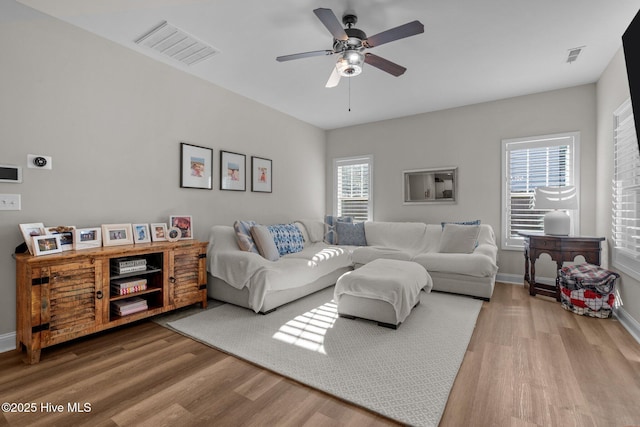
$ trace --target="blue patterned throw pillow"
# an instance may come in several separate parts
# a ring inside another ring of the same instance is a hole
[[[286,254],[300,252],[304,246],[304,241],[303,236],[299,228],[294,224],[279,224],[267,226],[281,257]]]
[[[367,246],[364,226],[364,222],[353,223],[341,222],[340,221],[336,223],[337,244],[341,245],[362,246]]]
[[[338,217],[331,215],[326,215],[324,223],[325,225],[325,231],[324,242],[330,244],[337,244],[336,224],[339,222],[353,223],[353,218],[348,216],[342,217]]]

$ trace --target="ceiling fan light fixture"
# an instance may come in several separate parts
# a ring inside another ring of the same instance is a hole
[[[343,52],[337,62],[336,68],[337,68],[339,74],[344,77],[351,77],[359,75],[362,71],[362,66],[364,62],[364,55],[362,52],[355,50],[348,50]]]

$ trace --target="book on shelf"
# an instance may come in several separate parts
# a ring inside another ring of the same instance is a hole
[[[146,265],[147,261],[145,258],[118,258],[113,260],[114,265],[121,268],[122,267],[128,267],[135,266]]]
[[[114,287],[121,288],[119,289],[125,288],[143,285],[147,284],[147,278],[142,278],[132,277],[134,278],[117,279],[111,280],[111,286]]]
[[[139,272],[147,270],[147,265],[145,264],[143,265],[137,265],[121,267],[116,265],[112,267],[111,272],[117,274],[124,274],[128,273]]]
[[[115,295],[127,295],[147,290],[147,285],[145,282],[145,284],[130,286],[132,287],[125,287],[123,288],[111,285],[112,294]]]
[[[120,316],[131,314],[146,310],[148,309],[148,305],[147,300],[137,297],[133,297],[122,300],[112,301],[111,304],[112,312]]]

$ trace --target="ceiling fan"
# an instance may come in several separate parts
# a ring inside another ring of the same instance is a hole
[[[325,8],[318,8],[313,11],[318,18],[334,37],[333,49],[313,51],[276,57],[276,60],[280,62],[303,58],[318,56],[339,54],[338,59],[326,85],[327,88],[338,86],[341,76],[352,77],[361,73],[364,62],[397,77],[405,72],[406,68],[381,57],[364,51],[371,48],[400,39],[419,34],[424,32],[424,25],[417,20],[387,30],[369,37],[361,30],[353,27],[357,22],[357,15],[348,13],[343,16],[342,21],[347,28],[343,28],[338,19],[331,9]]]

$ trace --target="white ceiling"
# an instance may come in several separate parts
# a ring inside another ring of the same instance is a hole
[[[321,2],[293,0],[91,0],[18,0],[23,4],[77,26],[323,129],[330,129],[595,82],[621,45],[620,37],[640,7],[640,0],[329,0]],[[395,77],[367,65],[360,76],[342,79],[338,87],[329,90],[324,87],[335,63],[336,56],[313,57],[280,63],[275,60],[276,56],[332,48],[332,36],[312,12],[317,7],[331,8],[339,19],[348,9],[358,16],[357,27],[371,35],[416,19],[425,25],[425,33],[373,48],[371,52],[408,68],[404,75]],[[222,54],[190,67],[139,46],[133,41],[162,21],[166,21],[220,50]],[[576,63],[565,63],[570,48],[586,46]],[[11,0],[0,0],[13,3],[12,9],[19,15],[22,7]]]

